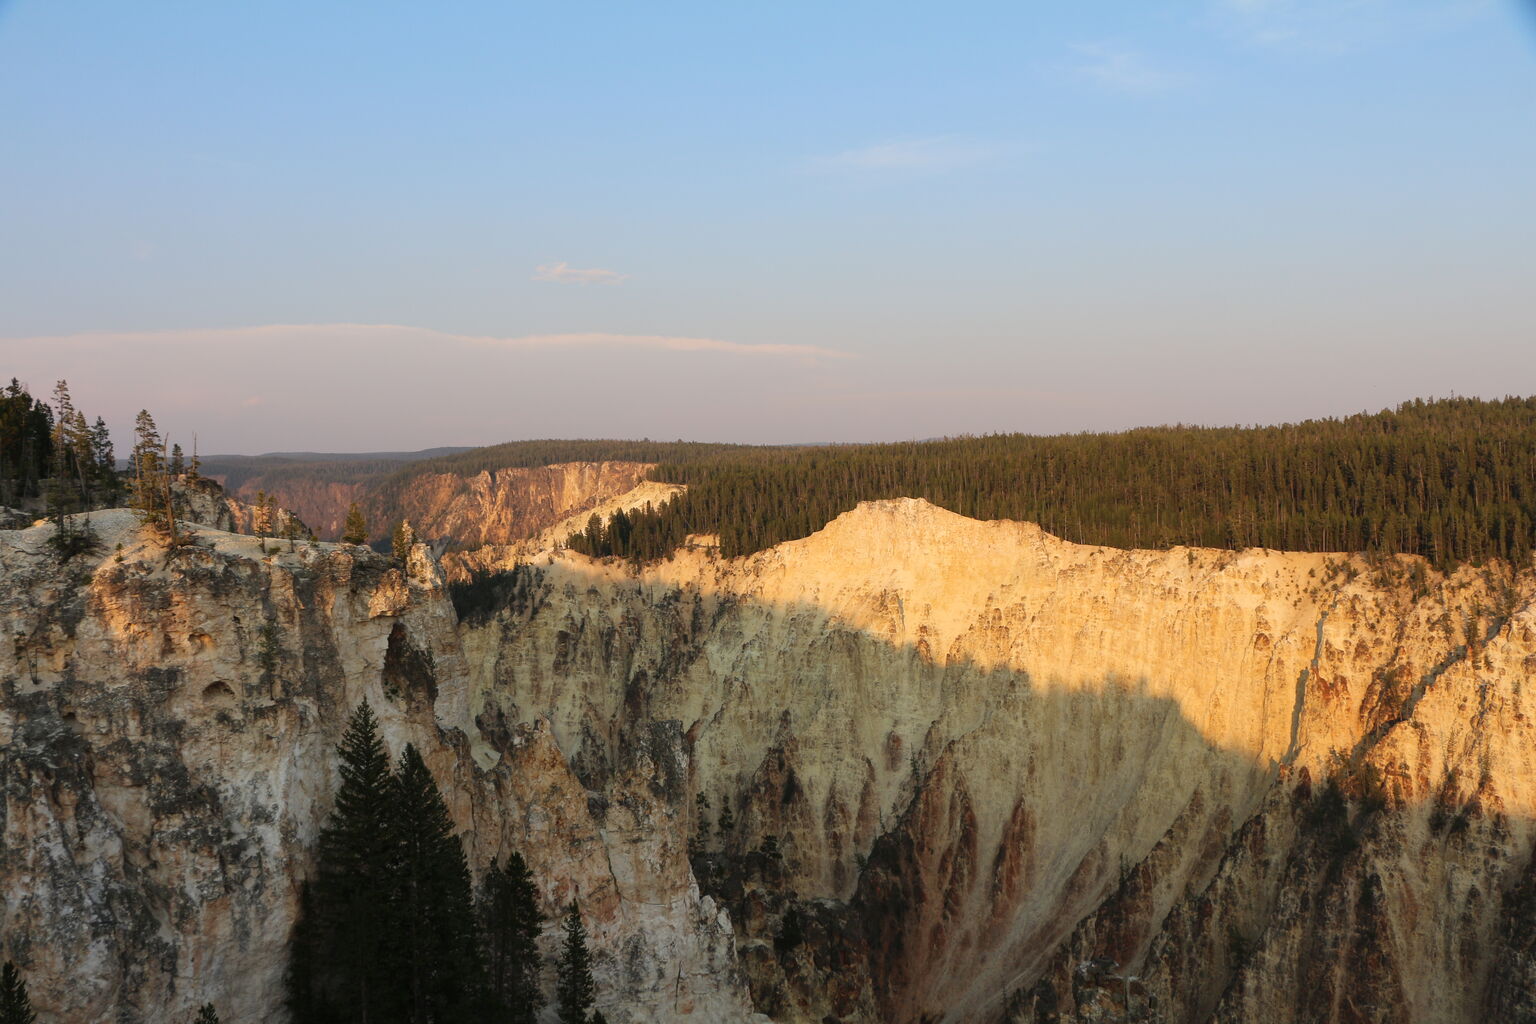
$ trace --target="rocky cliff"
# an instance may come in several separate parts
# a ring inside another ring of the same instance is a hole
[[[676,730],[659,725],[612,764],[607,799],[583,789],[544,725],[509,726],[484,736],[468,718],[467,668],[437,567],[421,545],[405,567],[360,548],[324,544],[260,547],[257,539],[192,527],[192,545],[166,550],[125,510],[91,514],[103,546],[96,556],[59,568],[46,546],[47,526],[0,533],[0,620],[12,640],[0,652],[0,890],[4,895],[0,942],[25,971],[42,1021],[183,1021],[204,1001],[216,1002],[225,1021],[282,1020],[283,974],[298,892],[334,789],[334,747],[349,711],[366,696],[378,711],[391,750],[417,743],[446,793],[476,871],[513,847],[523,851],[540,882],[551,915],[579,894],[592,932],[602,1005],[611,1020],[751,1020],[728,921],[691,883],[682,830],[670,820],[687,811],[688,752]]]
[[[446,790],[477,867],[512,844],[526,851],[552,907],[578,890],[594,918],[609,1019],[833,1021],[1466,1021],[1527,1019],[1536,964],[1532,869],[1536,722],[1522,690],[1536,670],[1532,579],[1494,567],[1441,577],[1416,560],[1211,550],[1127,551],[1066,544],[1027,524],[971,521],[914,500],[866,503],[810,538],[730,561],[700,545],[643,571],[563,553],[508,553],[505,578],[449,606],[436,563],[419,547],[406,568],[348,546],[314,545],[263,556],[253,540],[203,530],[199,547],[163,552],[118,513],[99,514],[107,555],[61,572],[45,554],[42,527],[0,535],[1,612],[15,642],[0,654],[5,803],[4,939],[51,1019],[140,1018],[218,998],[239,1021],[272,1013],[295,889],[333,788],[330,752],[349,708],[365,694],[380,708],[392,749],[416,741]]]
[[[576,462],[528,468],[508,468],[469,476],[427,472],[355,481],[328,481],[320,477],[253,477],[242,482],[234,495],[251,504],[262,490],[277,503],[292,510],[323,538],[339,538],[350,504],[358,502],[375,533],[382,536],[401,518],[409,518],[421,538],[450,541],[461,547],[515,544],[569,517],[578,516],[637,487],[650,467],[642,462]]]
[[[1492,568],[1439,577],[1417,559],[1366,560],[1264,551],[1124,551],[1066,544],[1027,524],[972,522],[915,500],[862,505],[811,538],[733,562],[692,551],[640,574],[570,556],[519,569],[519,598],[463,631],[477,713],[517,722],[545,718],[590,788],[645,722],[679,720],[691,746],[694,790],[735,818],[725,831],[695,820],[697,875],[730,906],[758,1008],[781,1020],[945,1021],[1119,1019],[1125,1010],[1166,1021],[1483,1020],[1486,1007],[1522,1001],[1533,955],[1526,871],[1534,834],[1533,715],[1523,689],[1536,667],[1531,579]]]

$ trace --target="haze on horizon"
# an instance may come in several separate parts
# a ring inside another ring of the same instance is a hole
[[[203,452],[405,450],[536,437],[642,437],[764,442],[900,439],[998,431],[1060,432],[1162,423],[1271,423],[1376,409],[1416,396],[1536,393],[1536,296],[1530,286],[1536,156],[1536,26],[1527,3],[1495,0],[1192,0],[1182,3],[850,5],[501,5],[470,1],[432,9],[358,3],[233,5],[0,2],[0,371],[43,393],[67,377],[78,405],[124,435],[142,406],[178,441],[197,433]]]

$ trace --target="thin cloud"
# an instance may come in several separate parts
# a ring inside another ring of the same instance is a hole
[[[95,344],[100,345],[164,344],[253,346],[258,342],[304,340],[321,345],[328,341],[363,341],[376,342],[410,340],[439,346],[446,344],[524,350],[598,348],[638,349],[690,353],[718,353],[744,356],[825,359],[848,359],[853,354],[819,346],[779,343],[748,343],[697,337],[597,332],[507,336],[469,335],[401,325],[340,323],[336,324],[280,324],[227,328],[116,332],[91,332],[63,335],[0,339],[0,344],[19,345]]]
[[[995,153],[994,147],[972,140],[955,136],[934,136],[891,140],[850,150],[812,160],[813,168],[826,171],[940,171],[973,165],[990,159]]]
[[[592,284],[611,285],[627,279],[628,275],[613,270],[598,268],[582,269],[570,267],[568,263],[562,261],[538,266],[531,280],[551,283],[588,285]]]
[[[1437,35],[1496,13],[1497,5],[1489,0],[1356,0],[1347,4],[1337,0],[1211,0],[1219,25],[1241,42],[1258,47],[1322,56],[1341,56],[1386,43],[1396,38]]]
[[[1094,43],[1076,46],[1077,60],[1073,67],[1075,74],[1109,91],[1130,95],[1150,95],[1166,92],[1185,84],[1185,76],[1157,67],[1139,52],[1109,43]]]

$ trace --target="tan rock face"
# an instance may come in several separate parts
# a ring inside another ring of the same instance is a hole
[[[1170,1020],[1347,1020],[1368,1002],[1379,1019],[1478,1020],[1500,939],[1501,895],[1519,881],[1533,838],[1532,718],[1523,693],[1536,653],[1530,582],[1467,570],[1445,581],[1407,560],[1372,566],[1324,555],[1210,551],[1130,552],[1065,544],[1026,524],[972,522],[913,500],[866,504],[811,538],[734,562],[689,553],[641,574],[567,555],[524,569],[522,599],[464,635],[478,704],[514,721],[547,716],[562,747],[590,767],[614,758],[638,721],[677,718],[692,739],[695,789],[734,809],[735,829],[704,843],[727,866],[704,881],[727,896],[753,961],[754,991],[777,1001],[776,1019],[900,1020],[1072,1019],[1076,963],[1104,955],[1130,967]],[[765,907],[750,856],[771,835],[782,852],[782,883],[807,911],[841,906],[840,950],[782,952],[765,965],[757,951],[784,940],[786,905]],[[826,991],[838,955],[871,980],[871,994]],[[1336,806],[1323,799],[1330,776],[1345,793]]]
[[[552,909],[579,892],[599,947],[604,1010],[612,1020],[745,1020],[749,998],[778,1021],[824,1021],[1466,1021],[1523,1019],[1536,970],[1530,868],[1536,798],[1536,738],[1525,692],[1536,666],[1532,580],[1467,569],[1445,580],[1415,563],[1256,551],[1130,552],[1065,544],[1026,524],[972,522],[915,500],[862,505],[813,537],[734,561],[697,547],[642,572],[566,554],[533,558],[458,622],[424,548],[403,569],[357,549],[323,545],[263,557],[254,539],[206,533],[204,547],[166,557],[124,524],[103,523],[107,554],[72,577],[46,560],[42,527],[0,536],[3,689],[5,939],[55,1020],[122,1012],[128,1021],[218,998],[232,1019],[259,1019],[274,1006],[295,887],[333,790],[331,751],[350,707],[365,694],[379,708],[392,749],[416,741],[445,790],[477,867],[513,845],[526,852]]]
[[[610,768],[615,807],[587,793],[542,725],[505,727],[492,744],[467,720],[467,671],[436,565],[420,546],[403,568],[358,547],[304,544],[263,555],[256,538],[195,529],[199,544],[166,552],[141,532],[132,513],[93,514],[104,547],[94,561],[60,570],[46,550],[46,526],[0,534],[0,621],[13,641],[0,648],[0,781],[4,794],[0,872],[2,953],[21,963],[42,1021],[184,1020],[208,1000],[229,1020],[281,1020],[282,980],[297,895],[334,790],[334,746],[350,710],[366,696],[377,709],[390,750],[417,743],[445,792],[475,870],[513,848],[523,851],[541,884],[551,916],[579,894],[592,932],[603,1005],[613,1020],[748,1020],[752,1015],[734,960],[730,923],[691,883],[681,832],[668,819],[687,808],[673,799],[690,770],[680,735],[661,730]]]

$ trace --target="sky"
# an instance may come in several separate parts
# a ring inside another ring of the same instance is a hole
[[[470,3],[0,0],[0,372],[44,394],[66,377],[78,406],[125,437],[141,407],[176,441],[197,435],[202,452],[402,450],[545,437],[637,437],[769,442],[892,440],[999,431],[1064,432],[1164,423],[1269,423],[1384,408],[1415,396],[1536,394],[1536,4],[1525,0],[1084,0],[1080,2]]]

